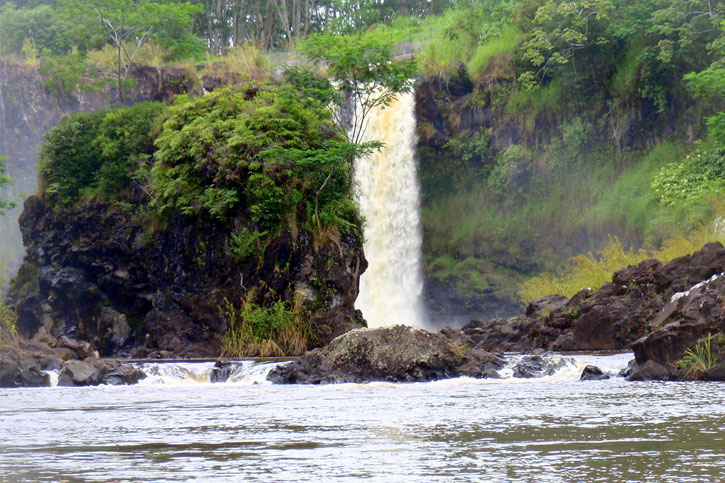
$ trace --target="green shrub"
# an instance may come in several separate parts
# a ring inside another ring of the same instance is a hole
[[[652,182],[652,189],[658,197],[660,203],[666,207],[702,199],[706,196],[721,192],[725,187],[725,147],[715,146],[699,146],[701,147],[685,157],[682,161],[668,164],[661,168],[660,172],[655,176]]]
[[[152,171],[152,208],[162,218],[174,212],[197,216],[208,215],[221,221],[244,209],[261,232],[274,233],[285,219],[306,220],[309,206],[313,206],[312,215],[335,212],[336,224],[343,229],[356,222],[354,210],[333,209],[338,203],[348,207],[351,200],[349,162],[358,152],[357,146],[345,142],[331,121],[329,112],[323,104],[302,96],[293,88],[264,86],[243,90],[221,89],[197,99],[181,96],[170,110],[156,143],[155,165]]]
[[[104,195],[111,195],[127,189],[132,178],[139,169],[146,169],[145,162],[153,152],[153,141],[156,131],[155,123],[166,107],[159,103],[144,102],[130,107],[64,116],[56,127],[46,133],[40,153],[40,164],[45,192],[64,202],[72,202],[84,195],[91,195],[99,192]]]
[[[94,142],[107,111],[99,111],[64,116],[57,125],[46,134],[39,155],[39,160],[43,186],[46,193],[56,196],[64,202],[69,202],[79,197],[82,190],[93,183],[96,173],[102,164],[101,147]]]

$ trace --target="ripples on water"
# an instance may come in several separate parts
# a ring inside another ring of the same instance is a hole
[[[101,482],[354,481],[365,479],[370,481],[605,482],[725,482],[725,385],[716,383],[629,383],[619,379],[581,382],[576,379],[585,361],[612,370],[626,366],[629,355],[604,357],[578,357],[578,365],[548,378],[532,380],[483,380],[461,379],[415,384],[372,383],[323,386],[278,386],[251,383],[262,380],[265,367],[249,367],[232,382],[221,384],[191,383],[188,377],[169,375],[188,371],[200,377],[210,366],[179,365],[174,369],[166,366],[140,386],[0,390],[0,482]]]

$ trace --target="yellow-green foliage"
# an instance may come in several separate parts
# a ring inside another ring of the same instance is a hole
[[[219,57],[213,56],[200,71],[200,75],[219,73],[225,74],[230,73],[240,74],[244,80],[257,81],[262,81],[270,79],[272,71],[272,63],[269,57],[265,51],[253,43],[246,43],[228,49],[225,55]]]
[[[15,310],[2,302],[0,302],[0,346],[13,343],[17,340],[18,335],[17,328],[17,314]]]
[[[222,340],[221,347],[221,355],[225,357],[265,357],[301,355],[307,348],[312,337],[311,328],[308,321],[309,315],[302,305],[302,301],[298,298],[294,301],[294,306],[290,309],[284,301],[279,300],[267,305],[254,302],[256,291],[251,289],[239,310],[227,301],[226,306],[222,308],[222,313],[228,324],[228,329]]]
[[[513,52],[518,42],[520,35],[519,30],[513,26],[508,26],[502,31],[500,35],[487,41],[480,43],[477,47],[474,54],[467,64],[468,71],[470,78],[480,79],[487,74],[497,78],[512,78],[514,74],[513,70],[506,72],[505,69],[494,69],[498,72],[491,72],[490,66],[499,58],[504,54],[509,54]]]
[[[537,297],[550,294],[559,294],[570,297],[583,288],[597,289],[603,284],[610,281],[614,272],[618,270],[650,258],[655,258],[665,263],[675,258],[693,253],[698,250],[706,243],[712,241],[725,242],[725,236],[714,231],[711,225],[704,225],[686,235],[675,235],[669,239],[659,248],[625,249],[617,237],[611,237],[607,246],[596,254],[590,252],[585,255],[579,255],[571,258],[562,272],[558,274],[544,273],[520,284],[519,295],[522,301],[527,302]]]

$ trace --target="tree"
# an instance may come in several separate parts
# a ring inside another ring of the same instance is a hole
[[[604,34],[614,9],[611,0],[580,0],[574,1],[548,0],[535,11],[532,26],[523,43],[523,56],[533,68],[523,73],[519,79],[526,88],[532,88],[549,76],[559,67],[572,62],[580,52],[608,44],[612,40]]]
[[[83,30],[79,35],[88,38],[100,32],[116,50],[116,77],[119,99],[124,102],[124,91],[130,67],[141,48],[149,39],[155,39],[161,46],[176,50],[175,54],[179,57],[201,49],[200,39],[193,36],[189,31],[192,24],[193,16],[202,10],[201,6],[190,3],[171,0],[154,1],[150,0],[63,0],[61,4],[67,17],[79,19],[79,29]]]
[[[0,156],[0,196],[2,196],[2,191],[5,186],[11,183],[11,179],[6,173],[5,160],[8,158]],[[0,215],[4,215],[7,209],[11,209],[17,205],[14,201],[7,200],[0,197]]]
[[[335,123],[343,129],[350,143],[361,144],[372,110],[380,106],[387,106],[400,92],[409,92],[412,88],[417,71],[415,62],[411,60],[396,62],[390,44],[367,38],[360,35],[341,36],[337,35],[314,35],[302,44],[302,49],[311,60],[317,64],[324,64],[329,77],[327,85],[331,93],[330,98],[337,108],[332,110]],[[354,106],[348,123],[344,116],[346,102]]]

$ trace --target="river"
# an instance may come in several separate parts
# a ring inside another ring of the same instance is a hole
[[[725,385],[716,383],[632,383],[617,377],[602,381],[578,381],[582,365],[590,362],[612,372],[627,365],[630,354],[603,356],[576,356],[576,362],[552,376],[536,379],[516,379],[504,370],[502,380],[453,379],[428,383],[402,384],[382,383],[315,386],[276,386],[261,382],[271,365],[246,362],[228,383],[207,383],[210,364],[146,365],[145,370],[155,373],[140,385],[78,388],[0,389],[0,482],[211,482],[330,481],[641,482],[720,482],[725,480]]]

